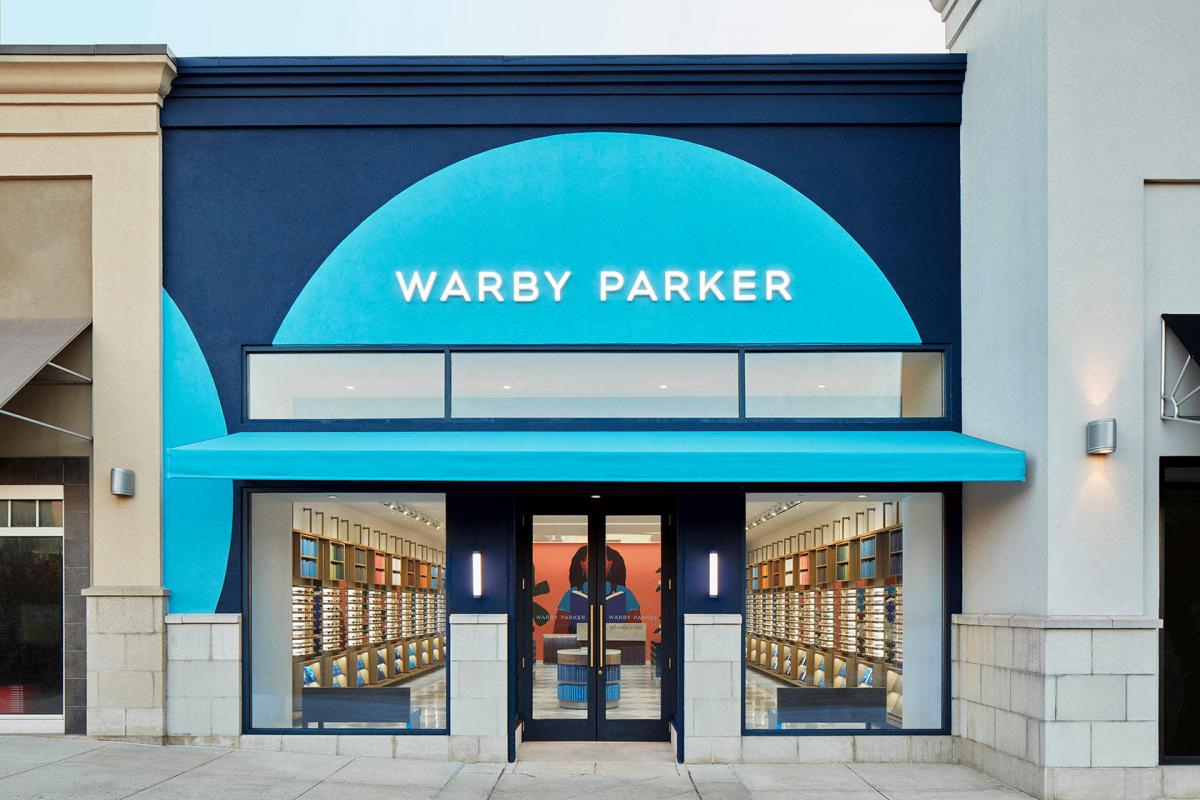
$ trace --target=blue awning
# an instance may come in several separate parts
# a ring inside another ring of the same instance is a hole
[[[752,483],[787,482],[824,483],[1024,481],[1026,456],[1022,451],[949,431],[443,431],[435,432],[245,432],[168,449],[165,472],[169,478],[216,478],[258,480],[390,481],[458,481]]]

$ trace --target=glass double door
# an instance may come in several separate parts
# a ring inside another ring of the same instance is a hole
[[[525,739],[604,740],[667,740],[667,713],[674,663],[671,626],[672,589],[664,565],[665,548],[671,540],[667,515],[617,508],[549,509],[524,515],[523,601],[529,633],[521,658],[522,712]]]

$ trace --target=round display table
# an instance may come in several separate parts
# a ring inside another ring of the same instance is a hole
[[[560,708],[586,709],[588,705],[588,688],[591,676],[589,661],[590,654],[587,648],[560,649],[557,653],[557,697]],[[618,649],[606,649],[604,654],[605,672],[605,701],[607,709],[617,707],[620,701],[620,668],[621,655]]]

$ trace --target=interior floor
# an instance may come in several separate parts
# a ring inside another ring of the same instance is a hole
[[[621,698],[618,706],[606,709],[606,719],[661,719],[661,681],[654,676],[654,666],[648,663],[641,665],[621,665]],[[533,718],[538,719],[587,719],[587,709],[564,708],[559,705],[557,697],[557,665],[538,662],[534,667],[533,698]]]

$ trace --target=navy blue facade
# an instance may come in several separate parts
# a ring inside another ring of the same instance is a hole
[[[228,433],[281,426],[247,421],[243,413],[243,347],[269,344],[295,299],[331,251],[364,219],[399,192],[452,163],[494,147],[557,133],[600,130],[658,134],[709,146],[762,168],[803,193],[833,217],[866,250],[898,293],[925,343],[947,346],[948,429],[959,430],[959,188],[958,129],[964,60],[958,56],[798,57],[745,59],[573,60],[540,59],[446,60],[181,59],[179,76],[164,105],[164,285],[191,327],[214,378]],[[429,423],[408,421],[392,427],[429,427]],[[364,427],[348,420],[338,427]]]
[[[959,127],[964,56],[934,56],[390,59],[184,59],[162,112],[164,159],[164,288],[186,322],[212,377],[227,433],[262,430],[573,427],[579,423],[525,420],[249,421],[244,412],[245,349],[270,346],[282,322],[318,268],[355,228],[400,192],[454,163],[497,147],[555,134],[601,131],[648,134],[704,145],[759,167],[806,196],[841,225],[878,266],[903,303],[924,345],[945,348],[946,410],[937,428],[960,431]],[[680,488],[676,496],[678,611],[682,613],[741,613],[745,491],[733,474],[729,486]],[[449,574],[468,576],[471,551],[484,553],[484,597],[474,598],[463,580],[448,582],[448,606],[451,613],[511,613],[515,606],[516,486],[447,486]],[[217,611],[244,610],[241,505],[234,500],[228,568]],[[793,427],[910,427],[909,421],[790,422]],[[720,554],[720,597],[707,597],[708,552]],[[633,425],[700,427],[721,422],[640,422]],[[959,595],[956,585],[947,596],[953,609]],[[851,308],[815,310],[853,315]]]

